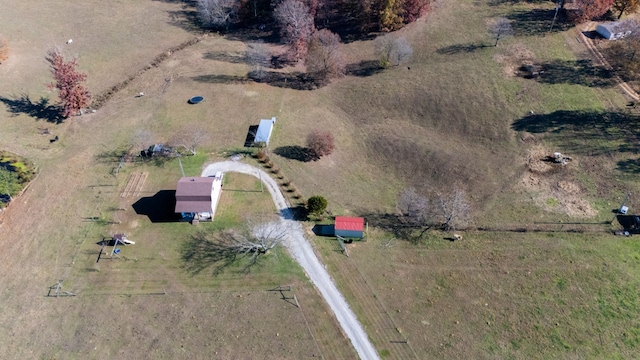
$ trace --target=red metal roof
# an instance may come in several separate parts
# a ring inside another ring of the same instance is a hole
[[[338,230],[364,231],[364,218],[358,217],[348,217],[336,216],[335,221],[335,229]]]

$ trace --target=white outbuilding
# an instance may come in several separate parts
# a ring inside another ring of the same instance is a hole
[[[604,38],[608,40],[615,40],[623,38],[631,34],[632,32],[632,27],[630,21],[617,21],[615,22],[610,22],[599,24],[596,29],[596,32]]]
[[[273,131],[273,127],[276,121],[275,116],[270,119],[261,119],[258,128],[255,135],[254,144],[258,144],[262,143],[268,145],[272,131]]]

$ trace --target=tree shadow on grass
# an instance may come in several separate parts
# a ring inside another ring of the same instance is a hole
[[[635,174],[639,174],[640,172],[640,159],[636,158],[637,159],[630,159],[619,161],[617,164],[617,169],[620,171],[627,173]]]
[[[270,71],[266,71],[264,75],[259,78],[254,78],[255,81],[265,83],[271,86],[299,90],[314,90],[322,86],[323,84],[318,82],[314,79],[306,74],[301,72],[286,72],[288,73]],[[248,75],[253,78],[255,74],[251,73]]]
[[[295,160],[303,162],[308,162],[314,160],[314,156],[311,153],[307,148],[295,145],[297,146],[287,146],[279,147],[273,150],[275,154],[283,157],[288,159]]]
[[[185,30],[192,33],[201,33],[204,29],[200,20],[199,20],[197,11],[194,7],[189,5],[185,3],[181,10],[171,11],[168,12],[168,19],[167,23],[171,25]]]
[[[563,83],[581,85],[592,87],[609,87],[617,85],[617,81],[614,76],[613,72],[607,69],[602,66],[594,65],[591,60],[571,60],[569,61],[556,59],[547,63],[538,65],[542,70],[539,76],[535,77],[536,81],[548,84],[558,84]]]
[[[534,36],[543,35],[551,32],[555,33],[564,31],[574,26],[565,20],[565,16],[560,11],[554,24],[553,21],[556,11],[554,7],[550,9],[535,9],[513,12],[505,17],[513,21],[511,23],[516,36]],[[553,22],[553,30],[551,27]]]
[[[385,69],[380,64],[379,60],[363,60],[358,63],[350,64],[346,65],[346,75],[351,76],[357,76],[362,77],[371,76],[380,73]]]
[[[280,211],[280,215],[284,218],[289,220],[302,221],[309,221],[309,215],[308,211],[304,205],[299,204],[299,205],[289,207]]]
[[[456,44],[441,48],[436,51],[438,54],[447,55],[453,55],[463,53],[472,53],[480,49],[491,47],[483,43],[469,43],[465,44]]]
[[[192,77],[193,80],[204,83],[225,84],[241,84],[253,81],[260,83],[264,83],[276,87],[298,90],[315,90],[322,84],[307,76],[306,74],[298,72],[285,73],[269,71],[265,71],[259,77],[256,73],[251,73],[247,76],[242,76],[219,74],[201,75]]]
[[[61,115],[61,110],[59,106],[50,104],[49,99],[42,97],[36,102],[31,101],[29,95],[24,94],[12,99],[6,97],[0,96],[0,102],[3,102],[7,107],[9,112],[13,113],[16,116],[21,113],[32,117],[38,120],[43,120],[52,123],[58,124],[62,123],[64,119]]]
[[[413,244],[419,243],[423,236],[431,227],[429,226],[413,226],[402,222],[397,214],[383,213],[367,213],[359,215],[367,219],[368,224],[374,224],[376,228],[378,228],[392,234],[396,237],[402,240],[408,241]]]
[[[517,120],[512,125],[512,129],[516,131],[524,131],[532,133],[544,133],[556,143],[562,144],[563,149],[571,153],[590,156],[615,153],[625,153],[636,154],[640,153],[640,134],[637,130],[640,125],[640,117],[631,113],[618,111],[576,111],[560,110],[553,113],[527,116]],[[620,171],[633,172],[633,163],[620,162],[619,167]]]
[[[192,79],[198,82],[216,84],[241,84],[246,83],[252,81],[249,78],[241,76],[220,74],[212,74],[208,75],[200,75],[192,77]]]
[[[183,245],[181,251],[181,255],[183,262],[183,268],[193,276],[207,269],[211,268],[214,276],[221,273],[227,268],[232,265],[243,256],[233,249],[229,248],[224,241],[213,235],[209,235],[199,231],[197,234],[191,236]]]
[[[231,63],[236,64],[242,64],[247,63],[247,57],[242,54],[235,54],[220,52],[206,52],[203,57],[204,59],[218,61]]]

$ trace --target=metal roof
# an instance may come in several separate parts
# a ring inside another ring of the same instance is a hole
[[[208,177],[183,177],[178,181],[176,193],[176,203],[175,212],[211,212],[212,208],[212,186],[215,179]]]
[[[255,136],[254,143],[258,143],[262,142],[267,143],[269,142],[273,126],[276,122],[276,118],[272,117],[271,119],[261,119]]]
[[[348,217],[336,216],[335,221],[335,230],[364,231],[364,218],[358,217]]]

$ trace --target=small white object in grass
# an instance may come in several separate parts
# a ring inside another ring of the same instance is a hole
[[[72,39],[68,39],[70,40],[67,40],[66,44],[70,44],[74,41]]]
[[[140,97],[147,95],[144,93],[146,92],[141,92],[137,95]]]

